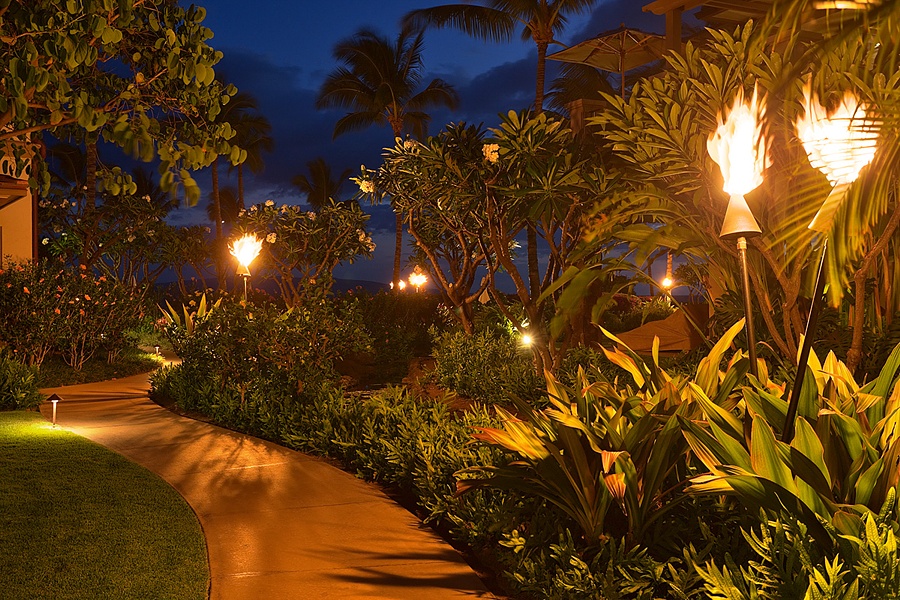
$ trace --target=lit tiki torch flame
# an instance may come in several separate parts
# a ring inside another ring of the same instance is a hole
[[[244,269],[239,270],[239,274],[249,276],[249,266],[253,260],[257,257],[261,250],[263,241],[259,239],[254,235],[248,234],[234,241],[230,247],[230,252]]]
[[[237,273],[244,279],[244,303],[247,304],[247,294],[248,280],[251,274],[249,270],[250,263],[257,257],[261,250],[263,241],[251,234],[247,234],[233,242],[230,247],[230,252],[237,260],[240,265]]]
[[[878,127],[867,116],[866,109],[852,92],[846,92],[839,105],[830,113],[820,104],[807,83],[804,93],[805,114],[797,119],[796,128],[812,166],[824,174],[833,187],[830,193],[808,227],[818,232],[827,232],[830,228],[836,211],[844,197],[849,186],[857,179],[862,168],[871,162],[877,150]]]
[[[770,163],[766,139],[763,133],[761,120],[765,112],[764,99],[760,99],[755,88],[749,104],[744,102],[743,93],[739,90],[732,108],[724,120],[720,115],[717,129],[709,138],[707,148],[711,158],[719,165],[724,179],[723,190],[731,195],[720,237],[755,235],[761,232],[743,196],[757,188],[763,181],[763,173]]]
[[[427,276],[417,267],[414,271],[409,277],[409,283],[415,287],[417,292],[419,292],[421,287],[427,282]]]

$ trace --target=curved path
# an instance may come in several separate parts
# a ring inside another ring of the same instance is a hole
[[[456,551],[378,489],[314,457],[248,436],[174,414],[149,400],[147,374],[112,381],[41,390],[59,395],[57,424],[100,443],[158,474],[182,494],[198,516],[208,542],[212,600],[276,599],[435,599],[490,596],[476,575]],[[51,403],[45,403],[40,410],[50,420]]]

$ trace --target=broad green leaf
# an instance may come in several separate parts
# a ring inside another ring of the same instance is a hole
[[[750,458],[753,471],[757,474],[776,483],[781,487],[795,494],[797,490],[788,466],[782,460],[778,447],[780,443],[776,439],[771,429],[761,417],[755,417],[752,424]]]

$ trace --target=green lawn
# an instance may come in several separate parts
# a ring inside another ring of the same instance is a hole
[[[20,599],[130,598],[207,599],[209,575],[204,538],[197,517],[179,494],[153,473],[82,437],[53,427],[38,414],[31,412],[1,412],[0,417],[0,583],[0,596],[6,600]]]

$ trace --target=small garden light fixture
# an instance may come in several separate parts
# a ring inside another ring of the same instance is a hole
[[[745,103],[742,90],[737,95],[732,108],[724,120],[720,114],[718,127],[708,140],[707,147],[710,156],[719,166],[724,180],[723,189],[730,197],[720,234],[723,239],[736,240],[743,282],[745,322],[751,373],[758,377],[755,334],[753,326],[752,310],[746,254],[747,238],[761,235],[761,230],[749,207],[744,196],[758,187],[763,181],[763,172],[770,164],[766,139],[762,130],[762,118],[765,112],[764,99],[759,98],[755,87],[749,103]]]
[[[58,402],[62,399],[56,394],[52,394],[48,399],[52,404],[52,426],[56,427],[57,417],[57,408]]]
[[[804,91],[804,115],[796,120],[797,133],[808,156],[810,164],[824,174],[832,186],[831,191],[809,225],[809,229],[820,233],[822,238],[821,249],[813,296],[798,359],[797,373],[791,392],[781,440],[788,442],[792,439],[797,411],[805,377],[813,337],[815,337],[825,284],[824,267],[827,250],[827,233],[831,229],[835,213],[846,195],[851,184],[856,181],[861,170],[872,161],[877,149],[878,127],[867,115],[866,109],[852,92],[847,91],[839,105],[829,114],[812,93],[808,83]]]
[[[263,241],[259,239],[254,234],[247,234],[231,243],[230,252],[237,260],[240,265],[236,273],[244,279],[244,302],[246,305],[248,298],[248,281],[251,275],[249,268],[250,263],[256,258],[261,250]]]

